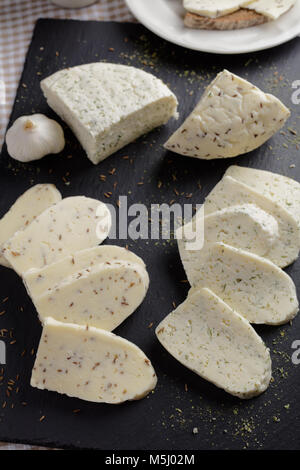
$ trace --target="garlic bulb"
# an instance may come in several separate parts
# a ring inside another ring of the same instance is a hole
[[[29,116],[22,116],[17,119],[16,120],[7,132],[6,137],[7,150],[10,156],[15,159],[22,162],[27,162],[40,159],[49,154],[55,154],[61,152],[65,145],[64,133],[62,127],[55,121],[42,114],[36,114]]]

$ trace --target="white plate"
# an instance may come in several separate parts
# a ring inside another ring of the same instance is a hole
[[[184,27],[183,23],[184,11],[182,4],[182,0],[126,0],[128,6],[136,18],[145,26],[150,30],[159,36],[171,42],[190,49],[214,53],[229,54],[235,54],[244,53],[267,49],[286,42],[300,34],[300,0],[298,0],[292,9],[283,15],[277,20],[259,26],[233,31],[215,31],[195,30]]]

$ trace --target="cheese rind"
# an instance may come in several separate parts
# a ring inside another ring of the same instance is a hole
[[[181,259],[188,278],[192,281],[194,277],[193,271],[197,271],[199,265],[205,265],[207,260],[207,255],[211,246],[217,242],[222,242],[229,245],[246,250],[252,253],[268,258],[268,254],[270,250],[279,236],[277,221],[270,215],[253,204],[245,204],[245,205],[229,207],[205,216],[203,220],[204,238],[203,246],[193,248],[191,239],[186,236],[190,233],[196,237],[198,230],[201,229],[199,218],[204,216],[198,212],[190,222],[183,226],[183,238],[180,229],[176,232],[182,237],[177,239],[178,246]]]
[[[251,323],[276,325],[285,323],[294,318],[298,311],[298,301],[295,286],[292,280],[288,275],[269,260],[239,249],[220,243],[212,245],[207,256],[205,265],[200,265],[190,273],[190,282],[195,289],[206,287],[210,289],[232,308],[238,312]]]
[[[253,397],[260,394],[266,390],[271,378],[271,361],[269,351],[248,321],[228,306],[209,289],[206,288],[190,292],[186,300],[163,320],[156,328],[156,334],[158,339],[171,355],[184,365],[202,377],[231,394],[244,399]]]
[[[113,245],[106,245],[104,246],[98,246],[78,251],[55,263],[48,265],[43,268],[39,269],[34,268],[29,270],[23,274],[23,280],[30,296],[35,298],[56,287],[66,278],[81,271],[99,264],[114,261],[127,261],[138,264],[145,268],[145,264],[142,259],[127,249]],[[145,285],[147,284],[148,274],[145,278]]]
[[[239,9],[248,5],[255,0],[184,0],[183,3],[184,8],[188,11],[202,16],[206,16],[211,18],[215,18],[223,16],[238,10]]]
[[[227,170],[225,174],[249,186],[256,191],[278,204],[283,206],[297,221],[300,225],[300,183],[291,178],[272,172],[251,168],[232,165]]]
[[[93,266],[76,273],[66,278],[59,284],[40,296],[32,298],[42,324],[48,316],[52,316],[55,320],[67,323],[72,323],[80,325],[87,325],[111,331],[121,324],[126,318],[134,312],[144,299],[149,285],[149,280],[146,269],[139,264],[122,261],[110,261]]]
[[[3,245],[5,258],[9,261],[15,271],[20,275],[32,268],[41,268],[47,265],[55,262],[81,249],[96,246],[102,242],[108,235],[111,225],[111,215],[106,205],[100,201],[82,196],[68,197],[46,210],[39,216],[24,230],[16,234]]]
[[[165,123],[172,117],[177,117],[177,98],[161,80],[150,74],[136,68],[118,64],[103,63],[99,62],[75,67],[58,71],[41,82],[41,87],[50,107],[69,125],[85,150],[89,159],[96,164],[145,133]]]
[[[241,182],[236,180],[229,176],[224,176],[207,197],[205,201],[205,213],[206,215],[216,211],[236,205],[243,204],[254,204],[275,218],[278,224],[279,235],[268,253],[268,259],[281,267],[286,267],[298,258],[300,243],[300,228],[297,221],[284,207],[265,196],[259,193],[250,187]]]
[[[291,112],[275,96],[265,93],[247,81],[225,70],[218,74],[214,81],[209,85],[197,106],[178,129],[163,146],[169,150],[182,155],[207,160],[213,159],[234,157],[252,151],[264,143],[283,126]]]
[[[62,199],[61,195],[54,185],[50,184],[39,184],[32,187],[19,197],[6,214],[4,215],[0,221],[0,251],[3,244],[9,239],[18,231],[23,229],[28,226],[31,222],[45,210]],[[10,263],[5,258],[1,253],[0,255],[0,265],[11,267]]]
[[[247,5],[247,8],[252,9],[261,14],[271,19],[271,20],[275,20],[292,8],[292,7],[296,2],[296,0],[254,0],[251,4]]]
[[[130,400],[141,399],[155,388],[157,380],[155,372],[150,361],[142,351],[134,344],[120,337],[106,331],[99,329],[58,322],[51,318],[46,318],[31,378],[31,386],[43,390],[45,389],[89,401],[115,404]]]

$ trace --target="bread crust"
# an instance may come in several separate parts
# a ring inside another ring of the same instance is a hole
[[[214,30],[233,30],[246,28],[254,26],[260,25],[267,22],[268,18],[254,11],[246,9],[239,9],[239,10],[221,17],[213,18],[202,16],[189,12],[186,13],[184,20],[184,25],[189,28],[197,29]]]

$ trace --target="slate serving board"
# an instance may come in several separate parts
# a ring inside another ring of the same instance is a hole
[[[271,349],[274,381],[266,393],[256,399],[244,401],[231,397],[183,367],[162,348],[155,337],[154,330],[159,321],[186,297],[188,288],[175,243],[171,241],[118,240],[113,243],[129,247],[144,259],[148,266],[151,282],[149,292],[143,304],[116,332],[140,346],[151,359],[158,375],[157,389],[145,399],[117,406],[94,404],[31,388],[29,382],[41,329],[35,310],[19,278],[10,270],[0,267],[0,311],[6,311],[0,317],[0,326],[7,349],[7,363],[0,372],[0,440],[69,448],[118,449],[258,449],[295,449],[299,447],[300,390],[299,367],[291,363],[291,343],[300,337],[300,317],[296,318],[291,326],[256,328]],[[162,78],[177,95],[180,103],[180,123],[191,110],[209,82],[220,69],[226,68],[252,81],[266,91],[276,94],[292,110],[292,116],[284,130],[259,149],[241,158],[206,162],[177,156],[164,150],[162,144],[178,124],[174,121],[131,144],[97,166],[91,164],[68,128],[64,125],[67,145],[62,155],[47,157],[37,163],[21,164],[10,159],[4,145],[0,162],[0,215],[4,214],[17,197],[32,184],[49,182],[56,184],[64,197],[80,194],[101,199],[115,205],[120,195],[128,195],[128,203],[141,202],[147,205],[165,202],[200,203],[222,176],[227,167],[232,163],[274,171],[300,180],[299,147],[300,118],[298,106],[291,103],[292,83],[299,78],[300,39],[295,40],[273,50],[244,56],[221,56],[198,53],[174,46],[156,37],[139,25],[129,24],[51,20],[38,20],[27,57],[10,122],[21,115],[40,112],[57,119],[46,103],[39,88],[40,80],[59,69],[88,62],[103,60],[140,67]],[[296,262],[288,270],[298,287],[300,280],[300,262]],[[104,198],[107,191],[112,193],[110,199]],[[101,180],[100,175],[106,175],[106,181]]]

